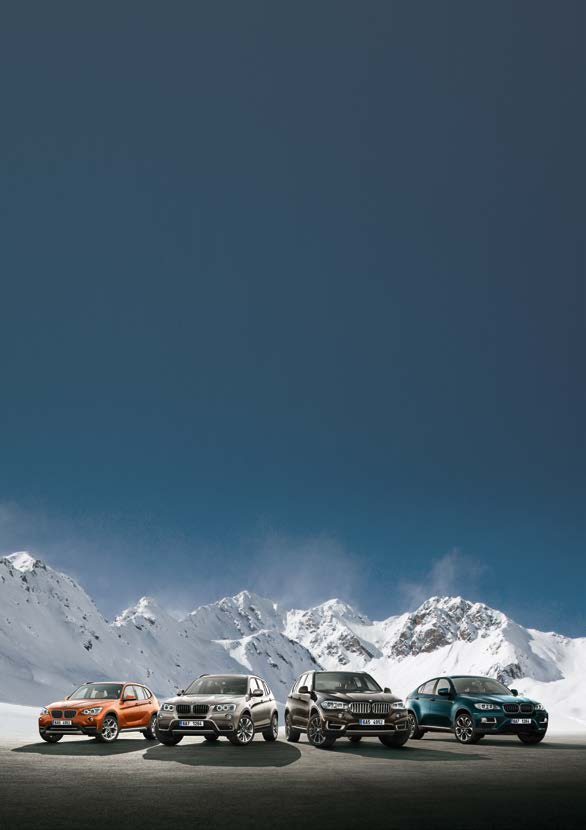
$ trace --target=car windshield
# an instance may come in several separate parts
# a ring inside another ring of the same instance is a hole
[[[451,678],[457,693],[461,694],[484,695],[482,694],[501,695],[510,695],[511,693],[509,689],[497,680],[489,678],[477,677],[457,677]]]
[[[110,683],[92,683],[90,684],[85,684],[81,686],[69,696],[68,700],[105,699],[115,699],[119,698],[122,690],[122,684]]]
[[[328,692],[350,693],[363,692],[380,692],[381,688],[370,675],[362,673],[340,672],[323,672],[315,674],[315,691]]]
[[[248,688],[248,678],[236,676],[205,676],[197,679],[185,690],[185,694],[190,695],[204,694],[207,695],[225,695],[242,696],[247,694]]]

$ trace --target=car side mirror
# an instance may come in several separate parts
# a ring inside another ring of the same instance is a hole
[[[298,692],[300,694],[309,694],[309,689],[306,685],[299,687]]]
[[[136,695],[132,694],[128,694],[124,696],[123,701],[124,702],[132,701],[136,701],[137,700]]]
[[[389,694],[391,693],[391,689],[388,687],[384,687],[383,692]]]
[[[516,697],[517,695],[518,697],[518,690],[513,688],[514,689],[510,689],[512,695]]]
[[[185,694],[185,690],[183,689],[179,690],[178,689],[177,695],[179,696],[183,696]]]
[[[262,697],[263,695],[263,691],[260,689],[256,688],[251,691],[251,696],[254,697]]]
[[[450,697],[451,693],[449,689],[445,687],[440,689],[439,689],[437,693],[439,696],[446,697]]]

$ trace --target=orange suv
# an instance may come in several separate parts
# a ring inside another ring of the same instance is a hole
[[[155,732],[156,716],[160,705],[152,691],[142,684],[121,682],[86,682],[63,700],[51,704],[42,710],[39,717],[39,733],[41,738],[50,743],[56,743],[65,735],[76,735],[83,734],[94,737],[100,742],[113,743],[122,731],[141,731],[147,740],[156,740]]]

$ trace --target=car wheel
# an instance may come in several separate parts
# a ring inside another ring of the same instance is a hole
[[[184,735],[163,734],[157,727],[156,733],[156,737],[159,742],[164,745],[169,746],[174,746],[180,743]]]
[[[408,716],[409,724],[409,733],[408,738],[414,740],[419,740],[424,736],[425,732],[419,728],[416,716],[413,712],[410,711]]]
[[[44,732],[39,732],[41,738],[45,741],[49,743],[57,743],[62,739],[63,735],[61,734],[48,734]]]
[[[147,729],[142,733],[145,738],[150,741],[157,740],[156,733],[157,715],[153,714],[150,721]]]
[[[327,734],[323,728],[323,724],[321,718],[316,713],[310,717],[308,724],[307,736],[309,741],[314,747],[323,749],[330,748],[335,742],[335,738]]]
[[[219,736],[216,734],[212,734],[208,735],[205,735],[204,738],[207,742],[215,742],[217,741]]]
[[[267,741],[271,742],[277,740],[278,734],[278,716],[275,711],[271,719],[270,727],[262,732],[263,738]]]
[[[479,738],[478,734],[475,731],[473,719],[467,712],[460,712],[456,717],[454,724],[454,731],[456,739],[461,743],[466,744],[473,744],[478,742]]]
[[[379,736],[379,739],[382,744],[388,747],[400,747],[404,745],[409,739],[409,730],[403,730],[403,731],[391,734]]]
[[[527,744],[536,744],[542,741],[545,736],[545,733],[519,733],[517,736],[522,743]]]
[[[96,740],[102,743],[113,743],[118,738],[119,732],[119,725],[116,716],[112,714],[109,714],[104,717],[100,731],[96,735]]]
[[[349,741],[352,743],[358,743],[361,741],[362,737],[360,736],[349,736]]]
[[[229,741],[235,745],[242,746],[250,744],[253,741],[255,732],[254,724],[249,714],[245,713],[240,718],[236,727],[234,734],[229,736]]]
[[[295,729],[292,725],[291,716],[288,711],[285,716],[285,730],[286,740],[289,742],[298,742],[301,734],[299,730]]]

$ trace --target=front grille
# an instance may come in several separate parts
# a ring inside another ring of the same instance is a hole
[[[349,711],[355,714],[388,714],[391,708],[390,703],[384,702],[356,702],[350,704]]]
[[[57,710],[51,710],[51,716],[54,718],[59,719],[63,717],[63,710],[59,709],[55,709]]]
[[[532,714],[533,712],[533,708],[534,708],[532,704],[521,704],[520,707],[520,712],[524,714]]]
[[[503,707],[504,711],[508,714],[515,714],[519,712],[519,704],[513,703],[509,703],[511,704],[504,704]]]
[[[177,704],[176,708],[177,710],[177,714],[184,716],[193,714],[201,717],[207,715],[209,707],[207,704],[194,704],[193,706],[188,704]]]
[[[64,717],[68,719],[74,718],[77,714],[77,710],[66,709],[64,712]]]
[[[194,715],[204,716],[207,715],[209,707],[207,704],[195,704],[193,707],[193,711]]]
[[[378,703],[376,702],[372,704],[372,713],[377,714],[388,714],[391,708],[389,703]]]
[[[191,714],[191,706],[186,704],[177,704],[176,710],[179,715],[187,715]]]
[[[349,707],[350,712],[354,714],[366,714],[370,713],[371,709],[371,703],[351,703]]]

